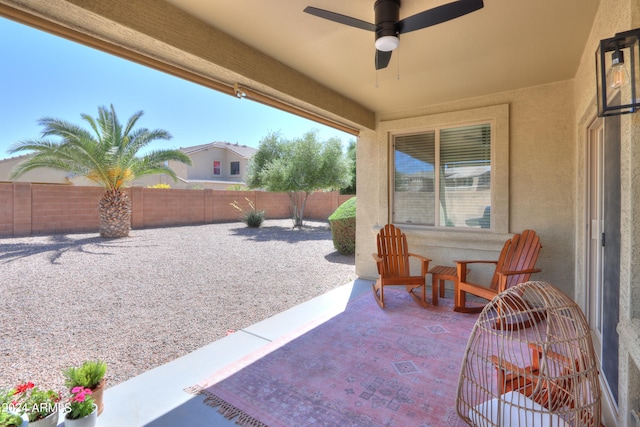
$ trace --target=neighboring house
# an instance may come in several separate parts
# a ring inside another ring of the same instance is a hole
[[[152,185],[160,183],[167,183],[173,188],[191,188],[224,190],[235,184],[245,185],[244,178],[247,172],[247,166],[251,157],[256,153],[257,149],[236,143],[222,142],[213,142],[211,143],[188,147],[179,148],[192,159],[193,165],[189,166],[176,162],[169,162],[169,166],[175,171],[179,178],[179,182],[175,182],[169,177],[165,175],[153,175],[134,181],[135,185]]]
[[[72,185],[73,183],[68,173],[46,168],[40,168],[26,173],[14,181],[21,182],[44,183],[61,184]],[[9,177],[13,168],[19,163],[25,159],[28,155],[23,155],[21,156],[13,157],[0,160],[0,182],[6,181],[4,182],[10,181]]]
[[[257,149],[244,145],[234,144],[227,142],[214,142],[196,146],[179,148],[192,159],[193,165],[188,166],[178,162],[170,162],[169,166],[175,171],[178,177],[178,182],[166,175],[153,175],[134,180],[130,186],[148,186],[162,183],[167,184],[172,188],[199,189],[213,189],[224,190],[233,185],[245,185],[244,180],[247,170],[248,161],[255,153]],[[66,172],[48,169],[37,169],[26,173],[15,181],[22,182],[47,183],[74,185],[98,185],[80,176],[74,176]],[[10,173],[14,166],[24,159],[27,155],[0,160],[0,182],[9,180]]]

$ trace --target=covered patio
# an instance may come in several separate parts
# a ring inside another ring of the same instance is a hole
[[[244,329],[235,332],[226,337],[185,356],[110,388],[105,391],[105,405],[113,409],[104,411],[99,420],[99,427],[118,427],[128,425],[162,427],[177,426],[210,427],[214,426],[235,425],[235,419],[229,421],[215,409],[204,403],[205,395],[193,395],[184,391],[218,370],[231,365],[277,339],[292,333],[301,325],[321,317],[336,315],[343,311],[349,301],[363,294],[371,292],[371,282],[358,279],[270,318]]]
[[[436,265],[450,265],[455,259],[495,259],[505,239],[528,228],[539,233],[542,245],[537,279],[552,283],[577,302],[589,320],[603,379],[603,410],[606,426],[634,427],[633,414],[640,412],[640,344],[637,327],[640,317],[640,114],[600,117],[597,109],[596,52],[600,41],[640,26],[640,3],[636,0],[539,0],[485,1],[481,10],[400,36],[399,45],[386,65],[375,67],[375,34],[303,12],[306,5],[371,23],[374,19],[373,0],[345,2],[334,0],[299,2],[160,0],[156,1],[0,0],[1,15],[241,98],[239,102],[256,101],[322,122],[358,136],[357,147],[358,202],[356,272],[363,280],[375,279],[377,272],[370,255],[375,247],[375,234],[384,224],[395,223],[405,231],[413,251],[431,258]],[[450,2],[441,0],[404,0],[399,7],[400,20]],[[191,400],[171,404],[142,423],[169,418],[191,405]],[[491,167],[483,179],[462,174],[446,183],[453,169],[460,167]],[[471,137],[477,150],[458,154],[447,147],[461,147]],[[465,220],[482,217],[491,212],[483,227]],[[455,204],[473,199],[472,208]],[[116,387],[108,396],[117,405]],[[475,281],[487,274],[477,270]]]

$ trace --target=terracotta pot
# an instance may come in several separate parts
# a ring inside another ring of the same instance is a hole
[[[106,383],[106,379],[103,379],[95,388],[91,389],[92,393],[91,395],[98,409],[97,415],[99,416],[102,412],[104,408],[103,401],[103,394],[105,387]]]
[[[94,411],[90,414],[84,417],[76,419],[70,419],[65,416],[65,420],[64,425],[66,427],[95,427],[97,423],[97,407],[94,402]]]
[[[56,427],[58,423],[59,414],[57,410],[46,417],[35,421],[30,421],[28,425],[31,427]]]

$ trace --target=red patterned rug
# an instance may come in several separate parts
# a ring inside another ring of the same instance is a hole
[[[405,291],[393,290],[385,292],[385,310],[380,309],[371,294],[367,293],[350,302],[345,311],[285,344],[275,342],[251,357],[247,366],[240,364],[217,373],[192,389],[207,395],[205,402],[244,426],[301,426],[306,425],[331,426],[464,426],[455,411],[456,390],[463,354],[477,315],[452,312],[452,300],[440,299],[440,306],[425,309],[417,305]]]

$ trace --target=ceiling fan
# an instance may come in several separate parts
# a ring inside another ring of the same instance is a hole
[[[374,5],[375,17],[375,24],[337,13],[309,6],[304,9],[306,13],[349,26],[375,32],[375,45],[376,49],[375,62],[376,70],[387,67],[393,50],[399,46],[399,35],[439,24],[459,17],[483,8],[483,0],[459,0],[427,10],[401,20],[399,18],[400,0],[376,0]]]

